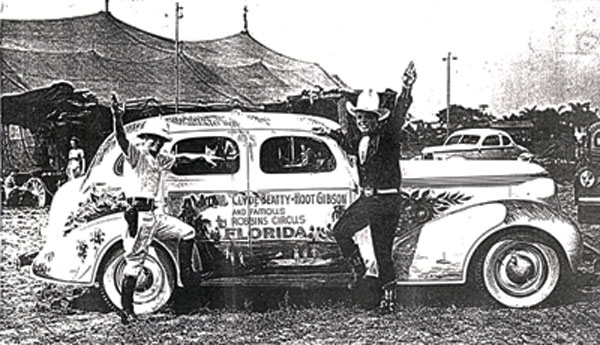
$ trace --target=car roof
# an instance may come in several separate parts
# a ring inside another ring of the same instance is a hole
[[[467,128],[469,129],[464,129],[456,131],[451,134],[451,136],[460,135],[478,135],[482,136],[495,134],[497,135],[501,134],[509,136],[508,135],[505,131],[495,129],[487,128]]]
[[[331,129],[338,128],[339,124],[331,120],[321,117],[316,116],[299,114],[277,113],[244,112],[235,110],[227,112],[185,113],[168,115],[161,117],[169,123],[171,133],[208,130],[229,130],[234,129],[247,130],[251,129],[290,130],[310,131],[314,127],[322,126]],[[161,120],[157,117],[153,117],[136,121],[127,125],[126,127],[141,128],[145,125],[143,124]]]

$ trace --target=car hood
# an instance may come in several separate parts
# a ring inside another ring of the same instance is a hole
[[[530,176],[548,176],[548,172],[541,166],[537,164],[518,160],[433,160],[402,160],[401,165],[402,175],[404,180],[417,178],[426,179],[431,178],[454,177],[475,177],[498,176],[513,176],[517,175]]]
[[[410,161],[401,161],[402,177],[402,188],[411,194],[418,190],[428,191],[433,195],[444,195],[448,193],[467,196],[468,202],[462,203],[462,207],[473,204],[498,200],[523,199],[547,202],[555,202],[556,184],[544,168],[536,164],[523,161],[475,160],[412,160]]]

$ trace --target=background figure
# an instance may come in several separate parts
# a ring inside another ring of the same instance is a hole
[[[303,167],[312,168],[316,166],[316,162],[317,158],[315,153],[310,147],[306,147],[306,145],[301,143],[300,148],[300,155],[301,161],[300,166]]]
[[[73,136],[70,140],[70,145],[71,147],[68,154],[68,161],[66,169],[66,173],[69,181],[83,175],[86,169],[85,155],[83,149],[80,148],[79,143],[79,138]]]

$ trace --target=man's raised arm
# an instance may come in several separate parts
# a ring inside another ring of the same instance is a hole
[[[111,97],[111,110],[113,118],[116,139],[123,152],[127,155],[130,143],[127,139],[124,128],[123,123],[122,117],[124,112],[124,107],[122,108],[119,103],[116,94],[112,92]]]
[[[402,82],[403,80],[403,86],[401,91],[395,103],[394,108],[392,111],[391,117],[396,124],[399,129],[404,125],[406,115],[409,108],[412,103],[412,95],[411,95],[413,83],[416,81],[417,75],[413,60],[411,61],[407,67],[403,75]]]

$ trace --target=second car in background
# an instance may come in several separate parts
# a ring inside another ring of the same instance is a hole
[[[442,160],[458,158],[463,159],[488,159],[492,160],[501,159],[516,159],[530,154],[528,149],[515,143],[513,139],[505,132],[500,130],[485,128],[472,128],[457,131],[450,135],[446,140],[443,145],[437,146],[425,147],[422,151],[421,159],[430,160]]]

